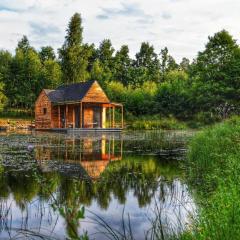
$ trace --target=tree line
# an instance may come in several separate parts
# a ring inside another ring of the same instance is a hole
[[[195,118],[209,121],[228,117],[229,115],[238,113],[240,84],[240,47],[230,34],[225,29],[209,37],[204,50],[198,53],[196,58],[191,62],[185,58],[178,64],[170,54],[166,47],[158,53],[149,42],[143,42],[134,58],[130,58],[128,45],[124,45],[116,52],[109,39],[103,40],[97,48],[94,44],[84,43],[81,14],[75,13],[70,20],[66,32],[65,40],[57,55],[51,46],[44,46],[38,51],[31,46],[26,35],[19,41],[14,54],[6,50],[0,50],[0,101],[5,108],[14,107],[32,109],[37,96],[43,88],[55,88],[59,86],[93,79],[98,81],[113,101],[122,102],[128,114],[133,116],[146,115],[173,116],[182,120]]]

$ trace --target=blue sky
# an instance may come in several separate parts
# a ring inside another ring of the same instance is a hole
[[[240,17],[239,13],[240,7],[240,0],[234,0],[138,0],[87,0],[0,0],[0,48],[7,49],[11,51],[15,49],[17,42],[24,34],[27,35],[32,45],[38,49],[40,46],[51,45],[56,49],[60,47],[64,41],[65,31],[70,18],[75,12],[80,12],[83,18],[84,34],[84,41],[98,45],[103,39],[110,38],[116,50],[123,44],[129,44],[131,55],[134,56],[143,41],[148,41],[155,46],[156,52],[160,52],[161,48],[167,46],[170,52],[178,61],[183,57],[194,58],[199,50],[203,49],[209,35],[213,35],[214,33],[223,29],[227,30],[238,40],[240,37]]]

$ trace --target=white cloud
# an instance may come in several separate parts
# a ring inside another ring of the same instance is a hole
[[[43,45],[51,45],[56,49],[60,47],[64,41],[65,31],[70,18],[75,12],[80,12],[83,18],[84,34],[84,41],[98,45],[100,41],[106,38],[110,38],[116,50],[123,44],[128,44],[132,55],[134,55],[139,49],[141,42],[148,41],[154,45],[157,52],[162,48],[167,46],[171,54],[179,61],[182,57],[187,57],[191,59],[196,56],[197,52],[203,49],[209,35],[213,35],[217,31],[224,29],[228,30],[235,38],[239,39],[239,18],[240,1],[236,0],[204,0],[200,1],[194,0],[123,0],[121,1],[111,0],[12,0],[0,0],[0,48],[8,49],[13,51],[22,35],[27,35],[32,45],[38,48]]]

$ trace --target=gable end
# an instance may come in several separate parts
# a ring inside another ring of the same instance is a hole
[[[85,95],[82,100],[82,102],[91,102],[110,103],[110,102],[107,96],[99,84],[98,84],[96,80],[90,87]]]

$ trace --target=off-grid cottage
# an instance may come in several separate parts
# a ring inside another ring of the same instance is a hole
[[[85,82],[77,83],[65,86],[61,86],[54,90],[47,89],[43,89],[36,101],[35,106],[35,125],[36,129],[50,129],[73,128],[94,128],[103,129],[101,128],[110,129],[119,129],[123,128],[123,105],[118,103],[111,102],[97,81],[89,81]],[[121,109],[117,111],[118,121],[116,121],[115,112],[116,109]]]

